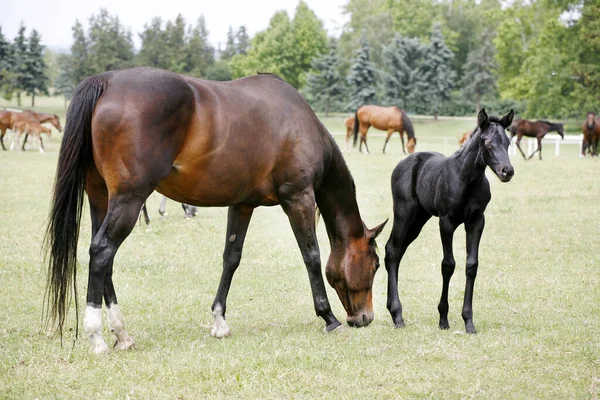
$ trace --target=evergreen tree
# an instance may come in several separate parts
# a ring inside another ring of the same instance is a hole
[[[77,84],[73,78],[74,74],[73,68],[75,64],[73,61],[73,57],[69,54],[59,54],[57,60],[60,71],[54,83],[55,91],[55,95],[60,95],[64,96],[65,106],[66,110],[67,102],[71,97]]]
[[[201,77],[205,76],[207,70],[214,62],[214,49],[210,44],[208,39],[209,34],[204,17],[200,16],[195,27],[191,31],[188,36],[189,38],[183,53],[185,54],[186,59],[184,72],[197,77]]]
[[[334,102],[341,100],[340,96],[343,92],[343,80],[339,72],[340,62],[341,61],[337,53],[337,45],[336,40],[332,38],[329,45],[329,53],[314,57],[311,63],[312,70],[307,76],[307,81],[305,89],[305,93],[313,106],[324,110],[327,117]]]
[[[243,55],[247,54],[248,50],[250,46],[250,39],[246,27],[243,25],[239,27],[235,37],[236,45],[236,54],[240,54]]]
[[[168,47],[165,33],[162,28],[162,19],[159,17],[154,17],[149,25],[145,24],[144,29],[139,35],[141,42],[141,47],[137,57],[137,65],[168,69],[170,65],[168,51]]]
[[[73,84],[77,84],[87,77],[93,74],[91,64],[89,53],[89,41],[86,37],[85,33],[81,24],[77,19],[75,24],[72,28],[73,36],[73,43],[71,46],[71,61],[72,65],[71,70]]]
[[[178,14],[174,22],[168,21],[166,25],[164,33],[165,43],[164,53],[166,57],[166,67],[162,67],[174,72],[179,73],[184,73],[189,71],[186,64],[187,60],[187,56],[185,51],[186,43],[186,26],[185,21],[181,14]]]
[[[384,87],[384,93],[387,103],[391,105],[401,105],[403,109],[407,108],[409,101],[416,97],[417,83],[417,73],[420,61],[423,54],[423,50],[422,46],[417,39],[404,37],[397,33],[390,44],[384,47],[383,52],[383,58],[386,71],[383,77]]]
[[[349,108],[355,110],[365,104],[376,103],[376,70],[374,66],[370,61],[369,56],[369,45],[364,34],[361,41],[361,46],[351,67],[347,78],[348,90],[350,99]]]
[[[15,76],[15,90],[17,94],[17,103],[20,108],[21,105],[21,93],[26,90],[30,85],[32,78],[28,73],[27,69],[28,59],[28,48],[27,39],[25,35],[25,26],[21,23],[17,36],[15,37],[13,46],[14,52],[14,58],[15,66],[14,70]]]
[[[432,113],[436,120],[443,103],[450,99],[456,73],[451,68],[453,57],[453,53],[445,44],[440,24],[434,22],[430,39],[430,45],[426,47],[423,59],[419,67],[417,78],[417,86],[421,104],[427,111]]]
[[[228,60],[232,58],[237,52],[237,46],[235,40],[235,35],[232,26],[230,25],[228,30],[227,37],[226,45],[225,49],[221,53],[221,59],[226,60]]]
[[[16,76],[14,71],[15,67],[15,57],[13,45],[6,39],[2,32],[0,26],[0,91],[3,97],[10,100],[15,89],[16,83]]]
[[[98,15],[90,17],[89,40],[89,53],[91,70],[93,74],[101,73],[106,71],[125,68],[133,66],[134,49],[131,32],[122,25],[118,17],[110,15],[106,9],[101,9]]]
[[[32,95],[32,107],[35,107],[35,97],[37,93],[48,95],[48,78],[45,72],[46,66],[44,56],[44,47],[40,42],[41,37],[35,29],[31,33],[28,42],[28,55],[26,65],[27,75],[29,76],[28,85],[24,88],[27,94]]]
[[[497,66],[495,62],[495,49],[489,32],[484,32],[480,39],[480,47],[470,52],[467,58],[467,61],[464,66],[463,89],[465,96],[470,98],[474,98],[476,105],[476,113],[478,113],[481,107],[481,100],[484,95],[496,93],[496,74]]]

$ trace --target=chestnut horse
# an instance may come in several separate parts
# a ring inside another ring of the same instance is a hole
[[[20,140],[20,136],[24,133],[27,135],[31,134],[31,135],[35,136],[39,143],[39,152],[44,153],[43,143],[41,137],[41,133],[46,133],[50,139],[51,135],[51,129],[38,123],[34,121],[20,120],[13,125],[13,129],[14,133],[11,144],[11,150],[19,147]],[[25,140],[22,147],[22,150],[25,150]]]
[[[354,146],[356,146],[359,131],[361,136],[359,148],[360,153],[363,142],[368,153],[369,151],[367,146],[366,137],[370,125],[377,129],[387,131],[387,135],[383,149],[384,154],[388,143],[393,132],[399,132],[402,143],[403,153],[406,154],[404,143],[403,133],[406,132],[408,137],[406,146],[409,153],[413,153],[416,145],[416,140],[412,123],[404,111],[395,106],[389,107],[384,107],[373,105],[363,105],[356,110],[355,115],[355,120],[353,129],[354,137]]]
[[[467,131],[462,134],[458,142],[461,147],[469,140],[474,131]]]
[[[12,130],[15,122],[14,117],[15,112],[4,110],[0,111],[0,143],[3,150],[7,150],[3,140],[7,130]]]
[[[46,297],[48,322],[58,322],[58,330],[62,333],[66,310],[76,278],[77,241],[85,190],[90,206],[92,234],[84,329],[97,353],[108,351],[102,335],[102,299],[106,303],[109,329],[117,337],[116,349],[128,349],[134,344],[125,329],[112,278],[115,253],[134,227],[144,200],[155,190],[179,202],[204,207],[229,206],[222,276],[212,308],[214,320],[213,336],[223,337],[231,333],[225,318],[227,297],[233,276],[239,264],[249,222],[256,207],[280,205],[288,217],[308,272],[316,314],[326,322],[325,331],[331,331],[341,325],[332,312],[322,279],[320,253],[315,229],[317,205],[324,220],[331,247],[325,273],[347,312],[349,326],[367,326],[373,319],[372,286],[378,263],[375,240],[386,222],[370,230],[364,225],[357,205],[354,182],[337,145],[302,96],[282,79],[270,74],[261,74],[228,82],[205,81],[153,68],[134,68],[108,72],[87,78],[76,89],[67,113],[67,121],[60,151],[47,237],[50,254]]]
[[[14,125],[18,122],[24,121],[27,122],[34,122],[40,124],[48,122],[52,124],[60,133],[62,130],[59,117],[55,114],[43,113],[36,112],[32,110],[26,110],[21,112],[4,111],[0,111],[0,143],[2,146],[3,150],[7,150],[4,144],[3,140],[7,130],[13,130]],[[23,143],[23,151],[28,137],[27,133]]]
[[[511,140],[515,135],[517,136],[516,145],[525,160],[532,158],[536,152],[539,152],[539,159],[542,160],[542,144],[541,142],[544,136],[549,132],[556,131],[564,139],[563,124],[557,123],[552,123],[547,121],[541,120],[533,122],[524,119],[520,119],[514,121],[508,129],[511,134]],[[538,146],[536,150],[527,158],[520,147],[520,141],[523,136],[536,138]]]
[[[598,155],[598,148],[600,140],[600,118],[596,116],[594,112],[588,112],[586,119],[582,127],[583,134],[584,136],[583,141],[582,152],[581,156],[585,156],[587,151],[592,157]]]
[[[485,171],[488,165],[502,182],[509,182],[515,173],[507,152],[510,142],[504,130],[511,124],[514,115],[513,110],[500,119],[488,116],[483,108],[478,115],[477,129],[463,147],[449,157],[433,152],[418,152],[401,161],[393,171],[391,181],[393,200],[394,220],[391,234],[386,245],[385,265],[388,275],[387,307],[396,327],[403,327],[402,307],[398,294],[398,272],[400,262],[408,247],[418,236],[425,223],[433,216],[439,217],[439,226],[443,250],[443,259],[441,265],[443,280],[442,294],[438,307],[440,329],[449,329],[448,316],[449,307],[448,300],[449,283],[455,269],[455,261],[453,255],[453,235],[458,226],[465,223],[467,255],[466,268],[466,281],[462,316],[468,333],[476,333],[473,322],[472,301],[474,285],[477,273],[479,245],[485,223],[484,212],[491,198],[490,185],[485,175]]]
[[[345,126],[347,131],[346,134],[346,150],[349,150],[349,140],[353,133],[355,118],[352,116],[346,119],[344,123]]]

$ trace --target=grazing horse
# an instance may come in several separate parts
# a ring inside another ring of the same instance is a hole
[[[531,159],[536,152],[539,152],[539,159],[542,160],[542,138],[549,132],[555,131],[564,139],[563,124],[550,122],[541,120],[535,122],[522,119],[514,121],[508,129],[511,134],[511,140],[515,135],[517,136],[516,145],[524,158],[525,159]],[[538,146],[536,150],[527,158],[522,150],[520,146],[520,141],[523,136],[536,138]]]
[[[181,205],[184,211],[184,218],[189,219],[195,217],[197,211],[197,207],[181,203]],[[146,202],[144,203],[141,210],[140,221],[143,216],[146,226],[148,226],[150,222],[150,219],[148,214]],[[162,216],[166,215],[166,207],[167,197],[162,195],[162,199],[159,208],[158,213]]]
[[[388,131],[383,149],[384,154],[389,140],[394,131],[399,133],[402,143],[403,154],[406,154],[404,142],[403,133],[406,132],[408,137],[406,146],[409,153],[413,153],[416,145],[416,140],[412,123],[404,111],[395,106],[389,107],[384,107],[373,105],[363,105],[357,109],[353,128],[354,138],[354,146],[356,146],[359,130],[361,139],[360,137],[359,153],[362,149],[362,144],[364,143],[367,153],[369,153],[366,140],[367,131],[371,125],[378,130]]]
[[[349,150],[349,140],[353,133],[355,118],[356,117],[351,116],[346,119],[344,123],[346,127],[347,132],[346,133],[346,150]]]
[[[600,118],[596,116],[593,112],[588,112],[586,119],[582,127],[583,135],[584,135],[583,142],[582,151],[581,155],[585,156],[587,151],[592,157],[598,155],[598,148],[600,140]]]
[[[504,130],[511,124],[514,114],[512,110],[501,119],[488,116],[483,108],[478,115],[477,129],[463,147],[447,158],[437,152],[422,152],[411,155],[399,163],[393,171],[391,180],[393,199],[394,221],[391,234],[386,245],[385,263],[388,274],[387,306],[396,327],[404,326],[401,303],[398,294],[398,276],[399,264],[408,247],[418,236],[425,223],[434,215],[438,217],[443,250],[443,259],[441,265],[443,280],[442,294],[438,309],[440,315],[439,329],[449,329],[448,317],[448,287],[455,268],[452,245],[454,232],[460,224],[464,223],[467,237],[466,283],[462,315],[468,333],[476,333],[472,317],[472,300],[474,283],[477,274],[479,243],[484,227],[484,211],[491,198],[489,183],[485,175],[485,170],[488,165],[503,183],[509,181],[515,175],[507,151],[510,142]]]
[[[31,120],[20,120],[14,124],[13,129],[14,133],[11,144],[10,149],[12,150],[19,147],[20,137],[24,132],[26,135],[33,134],[39,142],[39,151],[44,154],[44,150],[43,143],[41,137],[41,133],[46,133],[50,139],[51,135],[51,129],[36,122]],[[25,150],[24,142],[21,150]]]
[[[31,110],[26,110],[19,114],[15,117],[17,122],[23,120],[31,120],[35,121],[40,124],[49,122],[60,132],[62,132],[62,128],[59,117],[55,114],[45,113],[36,112]],[[24,151],[28,137],[27,133],[22,144]]]
[[[102,299],[106,303],[109,328],[117,337],[116,349],[127,349],[134,344],[125,329],[112,280],[114,255],[136,223],[142,204],[154,190],[182,203],[208,207],[229,206],[222,276],[211,310],[215,321],[212,336],[221,337],[231,334],[225,318],[227,297],[234,273],[239,265],[248,226],[255,207],[280,205],[288,217],[308,272],[316,314],[325,320],[325,331],[331,331],[341,325],[332,312],[323,283],[315,217],[317,205],[325,224],[332,249],[326,267],[326,277],[336,291],[347,313],[347,323],[352,326],[366,326],[373,320],[372,285],[378,262],[375,239],[386,223],[367,229],[360,216],[352,177],[337,145],[302,96],[282,79],[271,74],[261,74],[228,82],[206,81],[153,68],[134,68],[94,75],[80,83],[72,98],[60,150],[47,236],[50,253],[46,296],[48,322],[58,322],[58,330],[62,333],[66,310],[76,278],[77,239],[85,190],[89,199],[92,233],[84,329],[97,353],[108,351],[102,335]]]
[[[3,150],[7,150],[3,140],[7,130],[12,130],[15,122],[14,115],[18,113],[10,111],[2,110],[4,111],[0,111],[0,143]]]

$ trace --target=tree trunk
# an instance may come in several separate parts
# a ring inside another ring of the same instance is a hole
[[[478,93],[476,96],[476,114],[479,114],[479,112],[481,108],[481,97]]]
[[[17,92],[17,102],[19,109],[21,106],[21,92],[19,92],[21,91]]]
[[[35,93],[33,93],[32,96],[32,108],[36,107],[35,106]]]
[[[329,115],[330,104],[330,100],[331,99],[327,98],[326,102],[325,117],[328,117]]]

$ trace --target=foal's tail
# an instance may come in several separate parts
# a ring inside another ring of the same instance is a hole
[[[412,123],[403,109],[402,112],[402,123],[404,130],[407,134],[408,138],[415,138],[414,129]]]
[[[355,112],[354,120],[353,133],[353,147],[356,147],[357,143],[359,126],[358,114],[357,116],[358,108]]]
[[[76,280],[76,267],[77,247],[87,168],[93,160],[91,130],[91,120],[96,103],[108,85],[109,73],[90,77],[81,82],[75,92],[67,112],[67,119],[61,144],[54,186],[52,204],[44,244],[48,266],[45,299],[45,322],[53,327],[57,323],[61,339],[67,310],[71,299],[70,287],[72,284],[76,310],[76,319],[78,314],[78,306]]]

